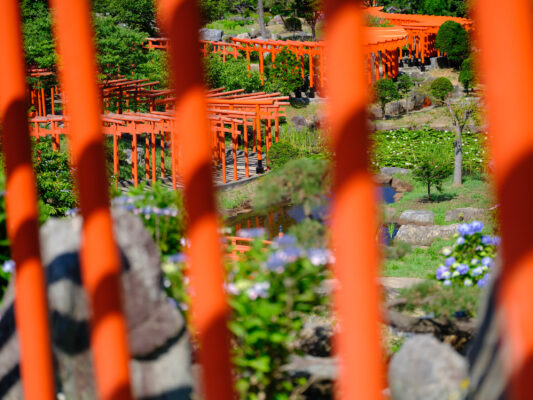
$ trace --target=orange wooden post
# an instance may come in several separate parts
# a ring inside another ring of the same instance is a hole
[[[225,185],[226,181],[226,159],[225,138],[225,128],[224,123],[221,123],[221,128],[219,132],[219,136],[220,140],[219,139],[220,147],[221,151],[220,151],[222,167],[222,180]]]
[[[150,179],[150,145],[149,134],[147,131],[145,134],[145,178],[146,180]]]
[[[262,162],[262,142],[261,121],[260,108],[258,104],[256,104],[256,145],[257,159],[257,163],[256,172],[259,173],[263,173],[264,171],[263,165]]]
[[[132,132],[132,178],[134,182],[134,187],[138,187],[138,161],[137,140],[137,136],[136,132]]]
[[[231,124],[232,128],[232,150],[233,168],[234,178],[235,182],[238,178],[237,173],[237,149],[238,151],[237,135],[236,124],[233,120]]]
[[[199,13],[196,0],[159,0],[159,14],[162,25],[172,43],[180,45],[170,46],[173,82],[176,93],[176,119],[174,128],[181,147],[180,170],[184,185],[184,196],[189,218],[187,233],[191,246],[188,250],[189,269],[192,289],[194,293],[191,306],[193,323],[199,339],[199,359],[202,365],[203,380],[206,400],[230,400],[234,398],[229,348],[230,344],[227,322],[229,312],[223,287],[224,277],[221,259],[221,250],[217,228],[217,219],[211,168],[211,151],[209,129],[206,113],[205,91],[202,82],[202,68],[198,40],[198,32],[200,25]]]
[[[244,145],[245,165],[245,175],[247,179],[249,176],[249,158],[248,137],[248,122],[245,118],[243,127],[244,141]]]
[[[309,74],[310,84],[310,88],[313,88],[314,86],[314,62],[313,57],[314,59],[314,54],[313,50],[310,50],[309,59]]]
[[[332,149],[336,157],[334,191],[331,222],[332,238],[336,260],[334,269],[339,285],[334,297],[334,303],[338,314],[340,331],[335,338],[335,351],[339,358],[340,370],[338,382],[338,399],[345,400],[363,399],[368,400],[382,399],[384,384],[379,324],[379,292],[376,278],[379,264],[378,245],[375,234],[377,223],[377,193],[369,168],[368,151],[369,142],[366,123],[367,87],[364,72],[363,35],[364,17],[360,2],[348,0],[327,0],[326,4],[327,28],[327,54],[329,110]]]
[[[113,166],[116,183],[115,186],[118,187],[119,173],[119,156],[118,139],[119,139],[117,131],[116,124],[114,124],[114,127],[115,131],[113,134]]]
[[[377,51],[375,52],[374,61],[376,72],[376,82],[380,79],[379,62],[379,51]]]
[[[160,160],[161,164],[160,169],[161,178],[165,178],[165,133],[164,131],[160,131],[161,138],[160,139]]]
[[[529,229],[533,221],[533,210],[530,205],[533,187],[518,183],[531,181],[533,166],[533,102],[531,95],[533,88],[533,46],[532,5],[529,0],[521,0],[505,3],[505,11],[502,13],[502,3],[495,0],[476,1],[475,14],[477,22],[478,45],[480,49],[481,78],[486,87],[490,150],[494,163],[494,175],[500,208],[502,245],[502,274],[497,297],[501,313],[502,347],[506,349],[504,365],[508,368],[503,372],[510,377],[510,398],[517,400],[531,399],[531,383],[533,379],[533,328],[531,291],[533,286],[533,237]],[[504,45],[507,52],[517,55],[515,62],[510,62],[498,52]]]
[[[89,5],[87,1],[51,0],[56,22],[55,30],[62,70],[61,75],[64,90],[68,98],[69,124],[73,162],[77,167],[77,179],[83,223],[83,245],[80,256],[83,282],[89,297],[92,311],[91,320],[91,344],[99,399],[105,400],[132,399],[129,370],[129,353],[126,338],[126,322],[122,311],[120,281],[121,263],[117,247],[113,236],[112,221],[109,209],[108,184],[101,126],[94,47],[93,47]]]
[[[265,76],[264,75],[264,65],[263,52],[263,48],[261,44],[259,47],[258,54],[259,52],[259,67],[260,71],[261,85],[264,85]]]
[[[422,34],[420,39],[420,43],[421,61],[422,65],[426,64],[425,63],[426,51],[426,35],[424,34]]]
[[[279,106],[277,106],[275,112],[275,142],[277,143],[279,140]]]
[[[6,191],[7,229],[11,244],[11,255],[16,264],[15,285],[16,294],[14,307],[18,338],[20,346],[20,370],[22,384],[25,400],[55,400],[54,379],[46,291],[46,283],[40,255],[37,197],[31,154],[31,145],[27,117],[26,82],[19,9],[17,0],[5,0],[0,2],[0,53],[4,58],[0,65],[0,110],[7,181]]]
[[[51,111],[52,115],[55,115],[55,111],[54,96],[54,88],[53,86],[50,90],[51,94]]]
[[[152,161],[151,159],[152,175],[152,185],[155,184],[157,178],[156,177],[156,172],[157,168],[156,163],[156,146],[155,129],[154,124],[156,123],[151,123],[151,133],[150,137],[151,151]]]

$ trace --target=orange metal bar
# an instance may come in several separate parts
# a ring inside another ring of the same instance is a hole
[[[234,398],[229,347],[229,333],[227,329],[228,308],[223,287],[224,278],[219,237],[217,231],[217,218],[212,181],[210,136],[206,110],[205,92],[202,81],[202,65],[198,35],[200,23],[196,0],[159,0],[159,15],[162,27],[167,33],[171,43],[170,47],[173,82],[176,93],[176,120],[174,126],[175,134],[182,149],[179,166],[184,185],[184,196],[189,218],[187,234],[192,246],[188,249],[189,269],[194,296],[191,306],[193,323],[199,339],[199,359],[202,365],[203,381],[207,400],[229,400]]]
[[[334,296],[334,303],[338,314],[340,330],[334,341],[335,349],[340,361],[340,371],[337,390],[339,399],[346,400],[362,399],[369,400],[381,399],[384,386],[384,374],[381,355],[379,327],[379,293],[376,276],[379,262],[378,245],[374,234],[377,226],[376,191],[369,168],[367,149],[369,145],[366,123],[367,86],[364,73],[363,37],[364,16],[360,2],[348,0],[327,0],[326,5],[327,28],[326,35],[327,40],[326,57],[328,76],[329,113],[333,154],[336,155],[334,194],[331,220],[332,238],[336,261],[333,269],[340,284]]]
[[[120,283],[121,264],[117,247],[113,236],[112,221],[109,209],[108,184],[101,127],[95,56],[88,1],[51,0],[55,18],[55,30],[62,70],[60,71],[64,92],[68,98],[69,124],[73,162],[77,167],[77,179],[83,223],[83,245],[80,256],[84,286],[89,296],[92,310],[91,321],[91,344],[99,399],[105,400],[132,399],[129,370],[129,353],[126,338],[126,323],[122,310]]]
[[[533,165],[533,99],[530,95],[533,91],[533,44],[532,5],[529,0],[517,0],[505,4],[505,13],[501,8],[501,2],[494,0],[477,1],[476,9],[478,44],[480,48],[481,77],[486,85],[486,97],[488,110],[489,142],[494,164],[494,175],[500,207],[503,266],[498,298],[503,317],[501,338],[508,357],[505,364],[509,368],[505,373],[511,377],[511,399],[531,399],[531,383],[533,379],[533,322],[532,318],[533,302],[531,295],[533,284],[533,238],[529,228],[533,222],[533,211],[529,205],[533,190],[531,185],[522,185],[517,183],[531,181]],[[497,53],[504,45],[507,53],[519,55],[514,63]]]
[[[27,116],[25,67],[22,46],[22,38],[18,0],[5,0],[0,3],[0,53],[4,58],[0,65],[0,112],[7,177],[7,194],[6,199],[8,236],[11,242],[11,256],[16,263],[15,286],[16,295],[14,309],[21,355],[20,369],[25,400],[55,400],[53,369],[46,291],[46,284],[40,254],[37,197],[31,154],[31,145],[28,127]]]

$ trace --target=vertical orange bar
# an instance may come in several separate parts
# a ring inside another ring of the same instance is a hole
[[[54,91],[54,87],[53,87],[50,89],[51,93],[51,111],[52,115],[55,115],[55,111],[54,96],[55,98]]]
[[[505,4],[505,13],[501,8],[502,3],[495,0],[477,1],[474,9],[477,25],[476,31],[480,53],[481,78],[486,88],[490,148],[494,164],[494,175],[500,207],[502,246],[501,252],[503,265],[498,297],[499,305],[502,310],[502,333],[503,347],[507,350],[505,364],[509,369],[503,373],[510,376],[511,399],[531,399],[531,383],[533,379],[533,366],[531,362],[533,355],[533,299],[531,295],[533,284],[533,238],[529,228],[533,222],[533,211],[530,202],[533,191],[532,185],[517,185],[523,180],[531,182],[533,167],[533,100],[531,96],[533,89],[533,46],[532,5],[529,0],[517,0]],[[510,62],[497,51],[503,45],[510,54],[516,54],[516,62]]]
[[[230,344],[227,326],[228,308],[223,287],[224,278],[219,237],[217,231],[217,218],[212,180],[210,134],[206,111],[205,93],[202,81],[202,69],[198,33],[200,22],[196,0],[159,0],[159,15],[162,27],[170,39],[170,49],[173,82],[176,94],[176,119],[174,129],[180,146],[183,150],[180,155],[180,174],[184,182],[184,196],[189,218],[187,234],[192,246],[188,249],[188,256],[192,290],[195,294],[191,303],[192,319],[199,342],[199,359],[202,365],[203,380],[206,400],[229,400],[234,399],[229,348]]]
[[[150,179],[150,145],[149,134],[145,132],[145,176],[146,180]]]
[[[340,331],[335,338],[335,351],[339,358],[340,371],[336,398],[344,400],[364,399],[369,400],[383,399],[384,377],[380,344],[379,315],[379,292],[376,278],[379,264],[378,245],[375,235],[377,224],[376,206],[378,202],[376,191],[369,168],[368,151],[369,143],[366,121],[367,86],[365,81],[363,43],[364,12],[359,1],[341,0],[327,0],[326,4],[327,28],[326,34],[327,42],[326,55],[328,79],[329,112],[332,152],[336,155],[334,192],[331,218],[332,240],[336,260],[333,270],[340,284],[334,296],[334,303],[338,314]]]
[[[53,368],[46,291],[46,283],[40,256],[37,198],[31,155],[31,146],[27,116],[25,68],[23,55],[20,17],[17,0],[5,0],[0,2],[0,53],[4,57],[0,65],[0,112],[5,160],[7,174],[6,199],[8,235],[11,241],[11,255],[16,264],[15,285],[16,294],[14,307],[21,357],[20,370],[24,396],[26,400],[55,400]]]
[[[164,131],[160,131],[161,137],[160,141],[161,159],[161,169],[160,173],[162,178],[166,177],[165,176],[165,135]]]
[[[119,280],[121,265],[118,250],[113,236],[112,221],[109,209],[108,184],[105,162],[96,71],[95,57],[88,0],[51,0],[55,18],[55,31],[62,68],[60,72],[63,88],[68,99],[68,110],[72,157],[77,169],[77,179],[83,224],[83,243],[80,256],[83,283],[90,299],[91,311],[91,345],[99,400],[132,400],[129,371],[129,353],[126,338],[126,322],[123,316]]]
[[[234,179],[236,182],[237,178],[237,154],[238,146],[237,137],[237,133],[235,121],[232,121],[232,151],[233,167]]]
[[[257,163],[256,172],[259,173],[263,173],[264,171],[263,165],[262,162],[262,140],[261,123],[261,119],[260,108],[258,104],[256,104],[256,145],[257,159]]]
[[[248,121],[244,120],[243,130],[244,138],[244,146],[245,166],[245,175],[247,179],[249,176],[249,162],[248,135]]]

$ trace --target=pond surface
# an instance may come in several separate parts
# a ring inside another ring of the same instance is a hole
[[[302,205],[296,205],[285,204],[274,207],[268,211],[259,213],[253,212],[239,215],[229,219],[226,225],[231,228],[236,232],[241,229],[246,229],[259,227],[265,228],[267,238],[272,239],[277,236],[280,232],[286,233],[290,227],[301,222],[305,217]],[[329,212],[329,200],[325,204],[312,210],[312,218],[323,222],[327,220]],[[391,186],[384,186],[379,188],[383,202],[390,205],[394,201],[393,197],[396,192]],[[383,243],[388,244],[390,240],[388,227],[384,226],[381,233]],[[398,227],[395,227],[394,234],[396,234]]]

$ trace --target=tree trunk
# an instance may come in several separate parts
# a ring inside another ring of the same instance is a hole
[[[311,23],[310,25],[312,32],[312,40],[315,41],[316,41],[316,21],[315,23]]]
[[[463,161],[462,144],[462,130],[461,126],[457,123],[456,130],[457,130],[455,138],[453,145],[454,145],[454,165],[453,180],[453,184],[456,186],[462,185],[462,165]]]
[[[431,184],[429,180],[427,183],[428,199],[428,201],[431,201],[431,197],[430,190]]]
[[[263,0],[258,0],[257,8],[259,16],[258,18],[259,22],[260,30],[262,38],[266,38],[266,29],[264,19],[264,13]]]

